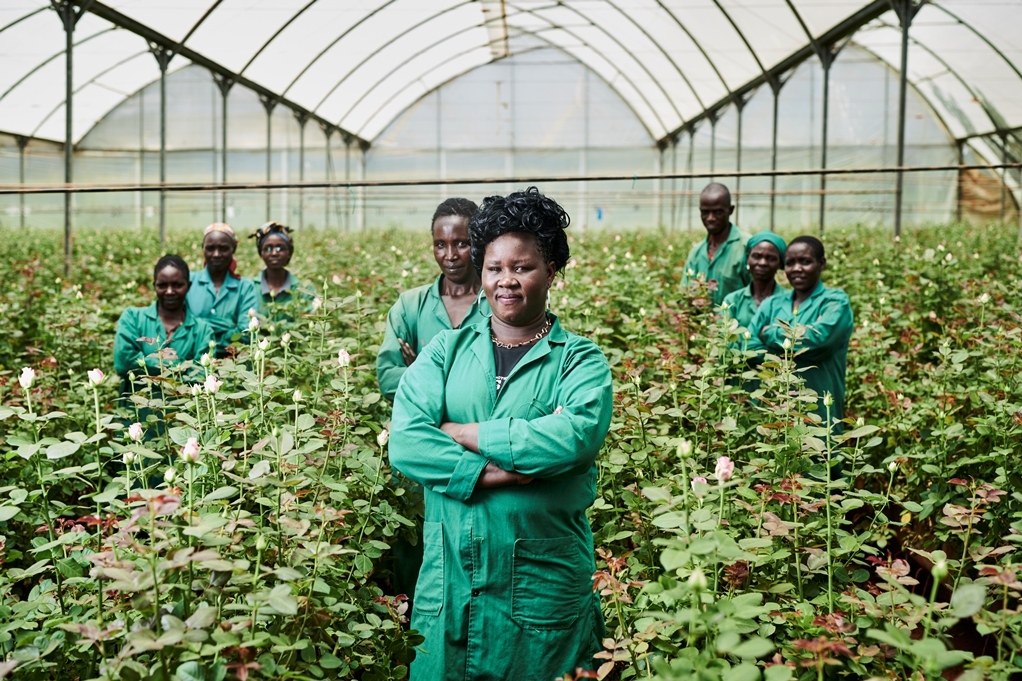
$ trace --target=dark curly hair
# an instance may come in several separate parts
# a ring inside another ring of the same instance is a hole
[[[471,220],[479,209],[476,203],[468,199],[459,197],[453,197],[447,199],[438,205],[430,221],[430,229],[431,233],[436,222],[439,218],[453,216],[459,216]]]
[[[180,256],[175,254],[168,254],[161,257],[155,265],[153,274],[154,282],[159,272],[168,267],[171,267],[180,270],[184,275],[186,280],[190,280],[190,271],[188,266],[184,259]]]
[[[789,251],[792,246],[799,244],[804,244],[808,245],[815,259],[820,262],[825,261],[825,252],[823,243],[815,237],[806,235],[797,237],[790,242],[787,247]]]
[[[486,248],[492,241],[505,234],[521,232],[533,235],[545,262],[553,263],[559,272],[565,267],[570,256],[568,241],[565,232],[570,223],[570,217],[557,202],[542,194],[533,186],[524,191],[514,192],[504,197],[497,195],[485,198],[479,210],[470,222],[471,256],[476,269],[481,272]]]

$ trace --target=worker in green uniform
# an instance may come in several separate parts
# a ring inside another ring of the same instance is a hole
[[[250,314],[255,314],[258,309],[258,300],[255,288],[250,281],[241,278],[235,273],[236,263],[234,256],[237,245],[237,238],[232,228],[225,223],[213,223],[204,230],[202,247],[206,265],[202,270],[191,275],[191,286],[186,297],[190,313],[204,320],[213,328],[216,342],[216,353],[218,357],[225,357],[234,336],[246,337]]]
[[[138,386],[131,386],[129,372],[139,376],[160,374],[163,370],[189,360],[195,361],[210,351],[209,347],[214,338],[213,329],[204,321],[191,314],[186,303],[186,298],[189,287],[189,268],[183,259],[176,255],[165,255],[157,263],[154,270],[154,286],[157,301],[148,306],[127,308],[117,322],[114,346],[114,366],[122,381],[121,387],[122,397],[129,397]]]
[[[818,394],[817,415],[826,420],[825,395],[830,394],[834,400],[829,413],[833,422],[843,419],[848,344],[853,330],[853,314],[848,297],[842,290],[825,287],[820,280],[826,261],[823,243],[814,237],[802,235],[788,244],[785,259],[785,274],[793,290],[772,296],[761,304],[751,324],[752,337],[748,346],[750,350],[781,355],[785,352],[783,345],[789,336],[778,322],[804,328],[804,335],[794,341],[795,365],[807,387]]]
[[[486,199],[472,223],[472,256],[492,311],[490,320],[437,335],[407,372],[396,394],[389,453],[394,467],[425,486],[425,559],[419,577],[411,625],[425,637],[410,668],[412,681],[481,679],[548,680],[579,667],[592,668],[605,626],[591,577],[595,569],[593,538],[585,512],[595,499],[596,459],[610,425],[613,395],[609,366],[601,351],[589,340],[565,331],[547,308],[547,295],[555,274],[568,263],[567,215],[557,203],[533,189]]]
[[[483,319],[489,310],[485,300],[480,300],[480,277],[471,261],[469,238],[469,221],[478,209],[474,202],[463,198],[449,198],[438,206],[430,223],[433,253],[441,273],[433,283],[403,292],[388,313],[384,339],[377,358],[376,369],[381,392],[387,399],[393,401],[401,377],[424,347],[441,331],[472,325]]]
[[[292,322],[297,314],[311,310],[316,294],[314,289],[303,283],[287,268],[294,254],[294,241],[291,235],[292,229],[275,221],[269,221],[248,237],[256,240],[257,251],[265,266],[259,275],[250,280],[258,295],[259,315],[271,323]]]
[[[718,306],[728,294],[749,284],[751,280],[749,272],[746,268],[745,246],[749,236],[730,222],[734,209],[728,188],[721,183],[711,183],[704,188],[700,196],[700,216],[708,236],[692,247],[685,262],[682,282],[684,286],[700,277],[709,283],[714,306]]]
[[[737,321],[741,329],[748,329],[755,314],[762,302],[776,293],[779,289],[776,284],[776,273],[784,262],[786,247],[783,238],[767,229],[752,236],[746,242],[745,253],[746,267],[752,279],[749,285],[728,294],[723,301],[728,315]]]

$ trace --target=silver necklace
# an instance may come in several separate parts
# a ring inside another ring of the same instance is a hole
[[[545,324],[535,336],[528,340],[522,342],[511,344],[503,343],[498,340],[495,334],[491,331],[491,340],[498,348],[507,349],[511,349],[535,343],[549,333],[552,327],[552,323],[551,318],[547,317]]]

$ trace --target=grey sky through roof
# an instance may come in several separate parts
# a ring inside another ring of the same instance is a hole
[[[91,3],[74,30],[73,137],[77,143],[108,111],[160,75],[149,49],[154,40],[177,46],[290,106],[299,108],[369,143],[414,102],[457,76],[509,55],[508,36],[528,35],[577,59],[619,93],[654,139],[665,139],[748,91],[816,53],[827,42],[849,39],[895,68],[900,64],[901,27],[888,2],[837,0],[527,0],[112,0]],[[956,139],[1022,126],[1022,44],[1010,34],[1022,21],[1022,3],[999,0],[939,0],[925,4],[912,24],[908,76]],[[58,141],[64,138],[65,35],[60,19],[47,0],[8,0],[0,9],[0,131]],[[193,61],[181,53],[170,62],[171,72]]]

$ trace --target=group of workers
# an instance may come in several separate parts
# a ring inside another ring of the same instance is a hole
[[[570,259],[564,208],[534,189],[489,197],[479,206],[466,199],[449,199],[438,206],[430,226],[433,252],[441,273],[433,283],[402,293],[389,312],[376,366],[381,391],[393,404],[389,453],[393,468],[422,487],[425,512],[418,560],[410,546],[395,547],[396,561],[417,571],[405,583],[414,593],[411,626],[425,637],[410,670],[413,680],[469,678],[550,679],[578,667],[591,668],[603,636],[603,616],[590,579],[595,569],[593,539],[586,512],[596,495],[596,459],[610,425],[613,403],[611,372],[603,353],[593,342],[564,329],[548,307],[549,290]],[[718,309],[746,329],[747,347],[757,355],[793,353],[807,385],[821,397],[832,394],[831,420],[842,419],[845,365],[853,315],[846,295],[819,282],[826,263],[823,245],[814,237],[802,236],[787,244],[771,231],[749,236],[730,221],[734,208],[726,186],[711,183],[702,193],[699,206],[707,237],[692,248],[684,266],[684,282],[704,281]],[[297,290],[298,283],[286,268],[294,247],[287,228],[270,222],[254,235],[266,268],[255,281],[240,280],[231,268],[237,239],[227,225],[211,225],[204,236],[205,269],[194,275],[177,255],[160,258],[154,273],[156,304],[126,311],[119,322],[115,362],[121,375],[136,367],[198,358],[212,339],[221,355],[234,337],[245,336],[249,315]],[[782,266],[791,289],[780,288],[775,276]]]

